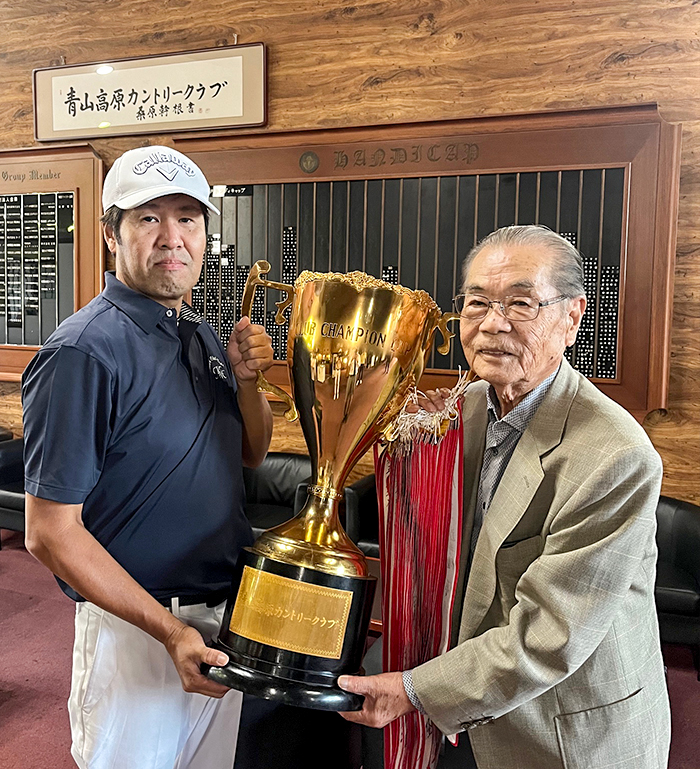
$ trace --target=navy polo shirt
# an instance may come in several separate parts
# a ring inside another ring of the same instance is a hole
[[[85,526],[107,550],[146,590],[160,600],[175,596],[203,596],[229,587],[239,551],[252,542],[252,532],[245,516],[241,452],[242,422],[235,394],[235,381],[224,349],[213,329],[184,304],[179,325],[174,311],[133,290],[107,272],[105,290],[88,305],[63,322],[29,364],[23,377],[25,456],[25,489],[32,495],[62,503],[83,504],[82,516]],[[59,580],[64,591],[77,601],[82,597]]]

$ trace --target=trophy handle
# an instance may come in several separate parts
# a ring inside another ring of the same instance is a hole
[[[447,328],[447,323],[455,320],[459,320],[460,316],[458,313],[449,312],[441,314],[437,327],[441,333],[443,338],[442,343],[437,348],[439,353],[446,355],[450,352],[451,340],[455,335],[455,334]]]
[[[271,266],[266,260],[258,260],[252,267],[245,285],[241,306],[241,314],[250,317],[256,287],[259,285],[280,290],[287,294],[286,298],[276,304],[277,308],[276,323],[281,326],[285,321],[284,310],[292,304],[294,297],[294,287],[290,285],[266,280],[260,276],[270,272]],[[287,421],[292,422],[298,419],[298,413],[293,400],[284,390],[268,382],[263,373],[258,370],[256,380],[257,392],[266,392],[276,395],[288,406],[284,414]]]

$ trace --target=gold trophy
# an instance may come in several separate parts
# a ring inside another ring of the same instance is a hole
[[[426,292],[389,284],[360,272],[345,274],[303,272],[292,286],[264,279],[270,263],[258,260],[249,274],[242,303],[242,314],[249,315],[257,285],[284,291],[288,296],[277,304],[277,323],[284,323],[284,310],[292,305],[288,342],[288,361],[293,399],[258,373],[258,391],[274,393],[288,403],[287,420],[299,418],[312,462],[312,479],[307,500],[298,516],[267,531],[239,556],[238,571],[215,646],[229,655],[229,665],[207,669],[210,678],[250,694],[296,706],[345,711],[361,709],[363,697],[338,688],[337,679],[341,674],[358,674],[363,654],[376,582],[369,573],[365,557],[344,532],[337,513],[347,475],[361,456],[382,436],[390,436],[392,421],[424,370],[436,328],[442,332],[441,354],[448,353],[452,335],[446,324],[460,316],[442,312]]]

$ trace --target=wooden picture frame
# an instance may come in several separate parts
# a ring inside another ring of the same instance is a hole
[[[33,73],[34,127],[36,141],[51,141],[238,127],[262,126],[267,120],[266,48],[262,42],[182,52],[35,69]]]

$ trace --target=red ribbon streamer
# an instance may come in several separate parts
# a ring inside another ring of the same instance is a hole
[[[397,451],[390,445],[382,452],[375,448],[375,466],[380,520],[379,533],[382,576],[383,662],[385,672],[409,670],[443,653],[449,648],[450,622],[455,597],[461,541],[462,507],[462,453],[463,437],[461,411],[458,406],[459,419],[451,423],[444,436],[436,444],[430,435],[413,443],[409,451],[400,446]],[[437,763],[443,735],[429,719],[415,711],[391,722],[384,730],[384,769],[432,769]]]

